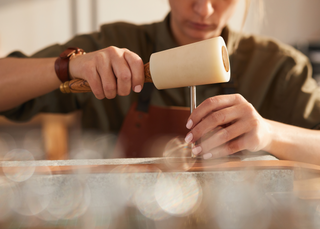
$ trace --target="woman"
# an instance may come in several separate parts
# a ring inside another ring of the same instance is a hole
[[[39,112],[69,112],[79,109],[83,109],[83,127],[89,129],[99,129],[103,131],[119,131],[132,102],[137,101],[138,95],[132,92],[140,93],[144,86],[143,63],[147,62],[151,53],[203,40],[221,35],[226,41],[230,56],[233,83],[231,87],[240,94],[217,95],[221,92],[221,85],[207,85],[198,87],[198,98],[201,103],[189,117],[185,126],[190,130],[184,140],[189,143],[197,143],[192,151],[196,155],[200,155],[205,159],[229,155],[242,150],[256,151],[264,150],[279,158],[302,161],[320,164],[320,154],[317,150],[317,144],[320,139],[319,131],[310,129],[320,122],[319,89],[311,78],[311,68],[307,58],[290,47],[263,38],[252,36],[241,36],[229,30],[226,25],[233,13],[238,0],[169,0],[171,12],[163,22],[139,26],[123,23],[118,23],[101,26],[101,32],[76,37],[64,45],[54,45],[37,53],[32,57],[56,57],[43,59],[2,59],[1,65],[11,66],[15,77],[7,77],[5,72],[0,74],[0,113],[14,120],[26,120]],[[88,81],[96,99],[90,94],[63,95],[56,90],[61,83],[56,74],[53,66],[57,56],[70,46],[76,46],[86,51],[87,55],[77,55],[69,60],[69,78],[81,78]],[[186,89],[152,90],[151,104],[166,106],[188,106]],[[24,74],[16,73],[15,65],[20,64]],[[14,52],[11,56],[22,55]],[[204,137],[203,141],[197,141]]]

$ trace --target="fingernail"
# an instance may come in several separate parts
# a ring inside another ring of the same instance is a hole
[[[141,92],[142,88],[141,85],[137,85],[136,87],[135,85],[134,92],[138,93]]]
[[[187,130],[188,129],[191,129],[192,125],[193,127],[193,122],[190,118],[190,121],[189,119],[186,125]]]
[[[212,154],[210,153],[205,154],[203,155],[203,159],[206,159],[204,160],[209,159],[212,157]]]
[[[201,153],[202,149],[201,146],[198,146],[192,149],[192,153],[195,155],[199,155],[197,154]]]
[[[190,133],[186,136],[185,141],[186,143],[190,143],[193,138],[193,134],[191,133]]]

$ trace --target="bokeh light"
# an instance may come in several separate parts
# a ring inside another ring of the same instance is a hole
[[[194,177],[190,176],[186,176],[174,174],[162,174],[158,179],[155,188],[155,197],[160,207],[165,211],[170,214],[175,215],[185,215],[197,209],[193,208],[201,201],[202,194],[201,189],[198,183]]]
[[[25,181],[30,178],[33,174],[35,170],[35,166],[31,163],[23,163],[25,162],[29,162],[34,161],[34,157],[33,156],[29,151],[22,149],[15,149],[10,151],[5,155],[4,160],[5,161],[11,161],[13,162],[12,167],[2,167],[3,171],[7,178],[15,182],[21,182]]]
[[[191,157],[191,144],[187,144],[184,139],[180,137],[178,137],[171,139],[166,145],[163,154],[164,159],[165,157],[165,162],[169,169],[173,171],[188,171],[194,164],[197,160],[196,158]]]
[[[143,215],[150,219],[157,221],[159,220],[163,220],[169,218],[171,215],[164,211],[158,203],[155,196],[155,185],[151,185],[153,186],[143,186],[139,188],[138,189],[135,194],[134,199],[135,205]]]
[[[62,177],[58,185],[53,194],[52,199],[46,210],[49,213],[54,217],[58,219],[70,219],[81,216],[86,210],[90,203],[91,193],[87,185],[74,177]]]

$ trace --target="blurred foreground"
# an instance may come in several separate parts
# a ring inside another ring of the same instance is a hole
[[[0,175],[0,228],[79,228],[83,229],[102,228],[220,228],[247,228],[263,229],[270,228],[320,228],[320,205],[319,170],[317,166],[281,161],[258,161],[235,157],[203,162],[203,160],[174,157],[137,159],[68,160],[64,161],[34,161],[31,153],[26,150],[16,150],[8,153],[2,163]]]

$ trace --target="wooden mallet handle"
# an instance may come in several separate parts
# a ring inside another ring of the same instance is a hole
[[[87,81],[82,79],[72,79],[74,80],[64,82],[60,85],[60,89],[62,93],[81,93],[90,92],[92,91]],[[148,63],[144,65],[145,82],[153,82],[151,76],[149,67],[149,63]]]

